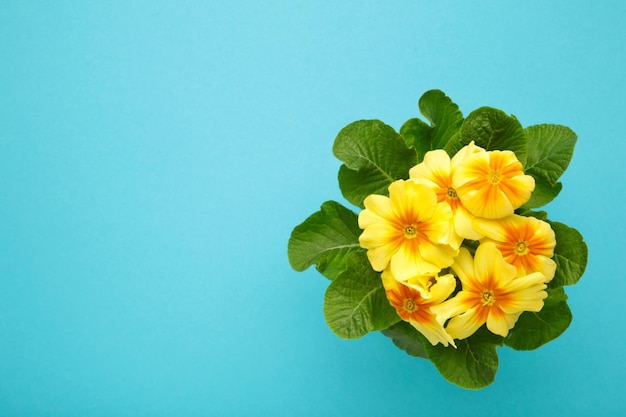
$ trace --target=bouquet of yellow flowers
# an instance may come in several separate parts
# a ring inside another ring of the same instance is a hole
[[[332,148],[336,157],[343,162],[337,178],[344,198],[361,210],[358,214],[336,202],[330,200],[293,230],[287,249],[291,267],[300,272],[315,264],[318,271],[331,280],[325,295],[324,314],[329,328],[342,338],[355,339],[378,329],[408,354],[430,360],[447,380],[466,389],[481,389],[494,381],[498,364],[496,348],[503,345],[519,350],[533,350],[563,334],[572,318],[563,287],[578,282],[587,264],[587,247],[580,233],[567,225],[549,220],[546,212],[536,210],[556,198],[563,185],[558,181],[570,162],[577,137],[571,129],[560,125],[543,124],[523,128],[517,119],[495,108],[481,107],[464,118],[457,105],[440,90],[430,90],[419,99],[419,109],[429,123],[417,118],[406,121],[399,133],[379,120],[360,120],[341,129]]]

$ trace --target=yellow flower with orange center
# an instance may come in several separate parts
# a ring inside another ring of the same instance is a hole
[[[441,303],[454,291],[456,284],[455,278],[450,274],[437,277],[436,274],[414,277],[405,282],[398,282],[387,269],[382,274],[382,279],[388,300],[396,310],[401,319],[409,323],[429,340],[432,345],[441,343],[445,346],[452,345],[456,347],[453,340],[443,327],[443,322],[438,322],[436,316],[431,311],[432,307]]]
[[[451,159],[445,151],[440,149],[427,152],[422,162],[409,170],[410,178],[418,182],[431,186],[435,190],[439,202],[445,202],[449,204],[453,212],[452,225],[450,229],[448,241],[457,250],[464,239],[479,240],[482,236],[475,231],[472,226],[473,215],[466,210],[463,206],[452,183],[452,178],[456,167],[468,156],[478,152],[486,152],[485,150],[477,146],[473,142],[463,148]]]
[[[541,272],[548,282],[553,278],[556,270],[556,264],[553,259],[556,241],[554,232],[548,223],[532,217],[519,216],[514,214],[503,219],[493,220],[475,219],[474,228],[486,237],[481,242],[493,242],[500,251],[507,262],[515,266],[518,271],[518,276],[523,276],[535,272]]]
[[[447,203],[439,203],[435,192],[431,187],[408,180],[397,180],[388,187],[389,197],[378,195],[370,195],[364,201],[365,208],[358,216],[359,227],[364,229],[359,238],[360,245],[367,250],[367,256],[374,270],[383,271],[389,266],[394,277],[402,281],[421,274],[436,273],[442,269],[451,265],[457,251],[447,244],[452,211]]]
[[[516,268],[505,261],[502,255],[493,243],[484,243],[478,247],[474,259],[466,248],[462,248],[452,267],[462,284],[462,290],[452,298],[437,306],[431,307],[431,311],[435,313],[439,323],[451,318],[446,327],[447,332],[455,339],[463,339],[469,337],[485,323],[492,333],[506,337],[524,311],[540,311],[543,306],[543,301],[547,296],[544,276],[539,271],[519,278]]]
[[[473,154],[464,159],[454,172],[452,183],[464,207],[477,217],[493,219],[506,217],[511,214],[524,203],[528,201],[535,186],[534,177],[524,174],[522,165],[512,151],[487,151]]]

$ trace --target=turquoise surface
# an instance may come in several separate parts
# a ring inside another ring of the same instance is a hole
[[[624,304],[624,131],[626,3],[615,1],[346,2],[142,1],[3,1],[0,7],[0,416],[359,416],[438,415],[489,416],[620,415],[626,386]],[[404,121],[418,115],[417,100],[425,90],[442,88],[466,113],[485,104],[514,114],[524,126],[541,123],[565,124],[578,133],[579,141],[560,196],[546,208],[551,218],[579,229],[589,245],[589,268],[578,285],[566,289],[574,319],[564,336],[531,353],[500,349],[500,367],[495,383],[482,391],[465,391],[447,383],[429,362],[410,357],[377,332],[356,341],[339,340],[326,326],[321,306],[328,281],[313,269],[296,274],[287,263],[287,241],[292,229],[328,199],[343,202],[335,177],[340,164],[330,151],[338,130],[356,119],[381,119],[398,130]]]

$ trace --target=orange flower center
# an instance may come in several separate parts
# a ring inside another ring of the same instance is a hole
[[[483,307],[484,306],[489,306],[493,305],[495,301],[495,297],[492,291],[486,290],[487,291],[483,291],[481,298]]]
[[[448,199],[454,200],[458,199],[457,193],[455,189],[451,186],[449,186],[446,191],[446,195]]]
[[[528,243],[524,241],[520,241],[515,244],[514,249],[515,253],[519,256],[521,256],[525,255],[529,252]]]
[[[404,227],[404,234],[407,239],[412,239],[416,237],[417,235],[417,227],[414,225],[409,225]]]
[[[499,183],[502,179],[502,173],[499,171],[495,170],[491,170],[488,175],[487,178],[489,183],[494,184],[494,185]]]
[[[403,303],[403,309],[409,313],[412,313],[417,310],[418,306],[417,305],[413,299],[405,299]]]

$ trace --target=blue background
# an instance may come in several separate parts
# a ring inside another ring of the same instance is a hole
[[[0,9],[0,416],[10,416],[378,415],[617,415],[621,409],[625,385],[624,266],[624,127],[626,7],[625,1],[417,2],[72,1],[30,2],[3,0]],[[500,349],[500,367],[495,384],[479,392],[465,391],[446,382],[429,362],[407,356],[377,332],[354,342],[338,339],[325,325],[321,306],[328,281],[312,269],[300,274],[290,269],[285,251],[291,230],[328,199],[344,202],[335,180],[340,163],[331,155],[332,142],[341,128],[354,120],[377,118],[398,129],[405,120],[418,115],[417,101],[424,90],[442,88],[466,113],[485,104],[515,114],[523,124],[554,123],[568,125],[580,135],[574,158],[563,179],[564,191],[547,209],[551,218],[580,229],[590,247],[589,269],[578,285],[567,289],[574,320],[564,336],[534,352]]]

